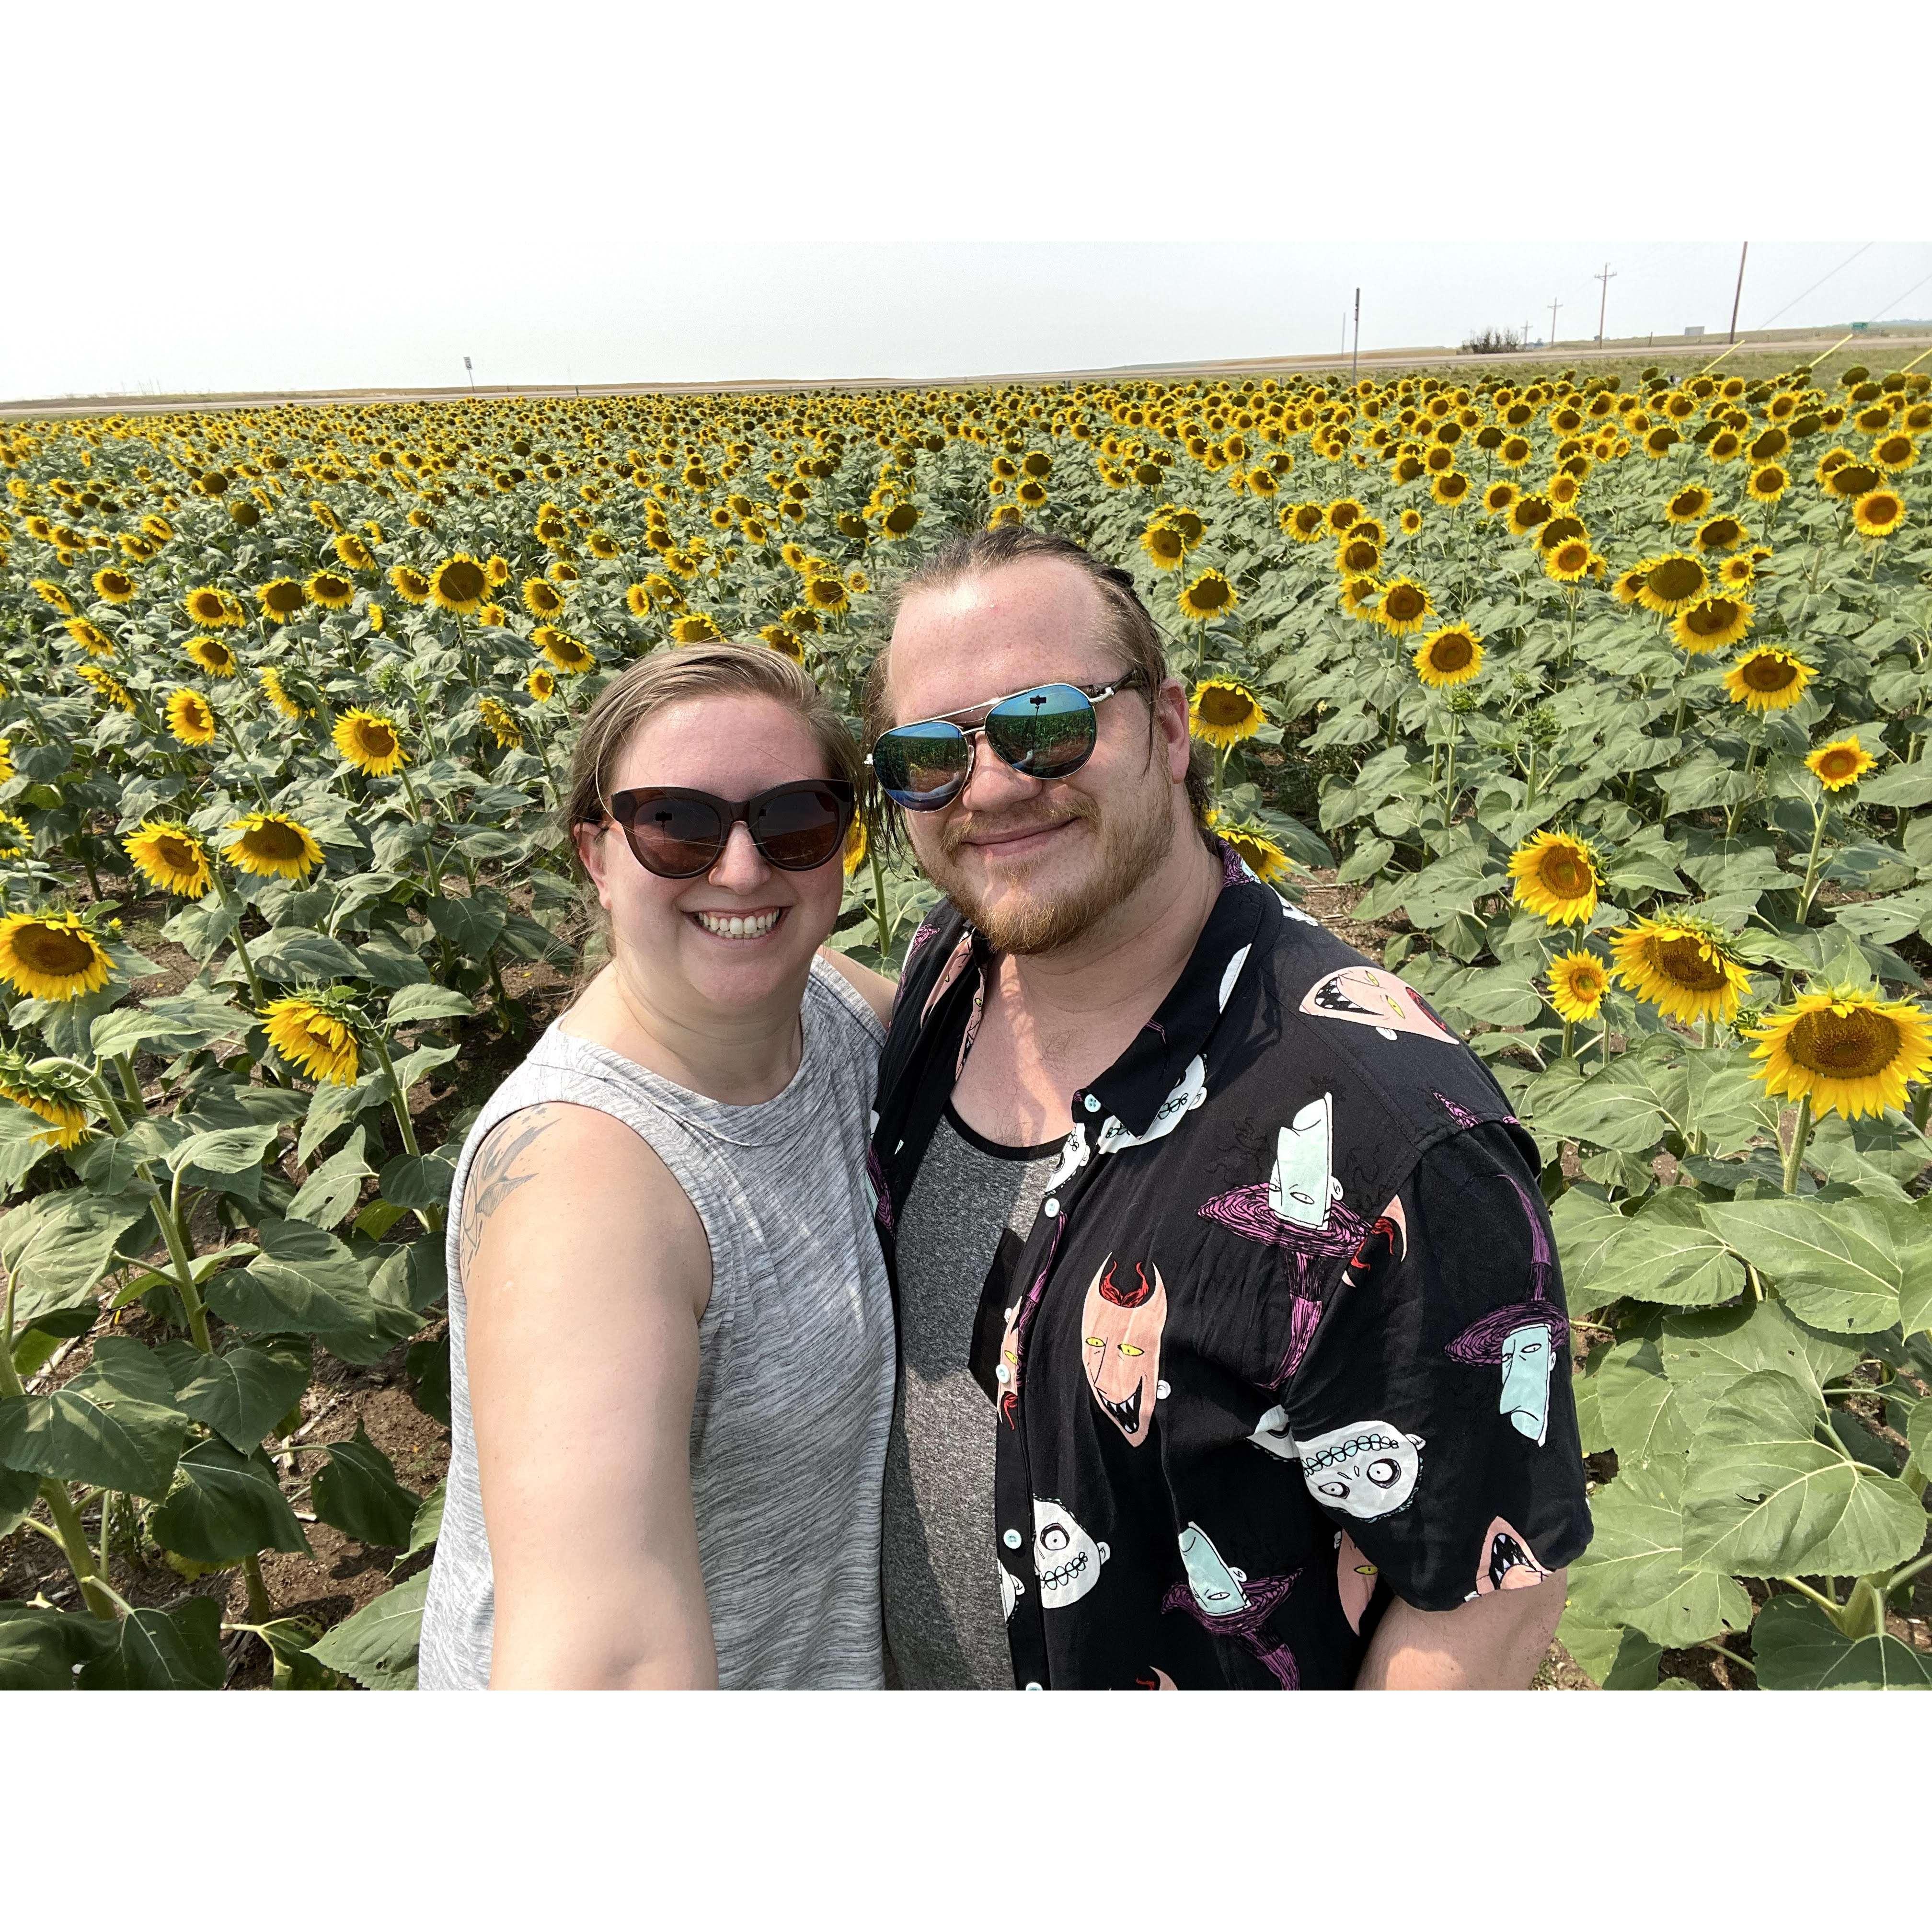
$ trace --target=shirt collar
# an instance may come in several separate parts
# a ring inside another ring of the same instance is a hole
[[[1184,968],[1156,1012],[1116,1061],[1088,1088],[1074,1096],[1075,1120],[1116,1118],[1130,1136],[1143,1136],[1210,1038],[1258,934],[1279,924],[1280,901],[1272,890],[1259,882],[1223,841],[1210,838],[1223,868],[1222,886]]]

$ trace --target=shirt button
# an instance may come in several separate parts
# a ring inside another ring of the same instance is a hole
[[[1011,1379],[1011,1371],[1009,1365],[1003,1362],[997,1366],[994,1371],[997,1381],[1003,1384]]]
[[[1038,1681],[1029,1682],[1024,1688],[1027,1691],[1040,1691],[1044,1688]]]
[[[1057,1197],[1048,1197],[1043,1202],[1042,1210],[1048,1219],[1057,1218],[1060,1210],[1060,1204]]]
[[[1100,1103],[1096,1095],[1088,1094],[1084,1102],[1084,1110],[1090,1114],[1099,1112]]]
[[[1017,1550],[1022,1546],[1022,1538],[1018,1532],[1010,1528],[1004,1533],[1003,1540],[1006,1546],[1011,1550]]]

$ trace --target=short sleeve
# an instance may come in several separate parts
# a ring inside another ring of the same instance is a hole
[[[1532,1586],[1582,1552],[1591,1532],[1574,1402],[1561,1274],[1535,1170],[1511,1127],[1486,1123],[1453,1135],[1425,1151],[1328,1292],[1318,1324],[1287,1390],[1286,1406],[1310,1494],[1405,1602],[1425,1611],[1447,1611],[1473,1597]]]

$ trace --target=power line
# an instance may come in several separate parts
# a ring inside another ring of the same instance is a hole
[[[1790,302],[1773,315],[1756,326],[1760,330],[1768,328],[1781,316],[1856,260],[1874,244],[1868,242]]]

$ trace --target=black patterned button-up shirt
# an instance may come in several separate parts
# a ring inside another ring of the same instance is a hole
[[[1413,992],[1258,883],[1223,846],[1224,885],[1180,979],[1126,1052],[1072,1102],[1074,1121],[1027,1240],[997,1261],[981,1297],[970,1366],[997,1414],[996,1549],[1016,1682],[1020,1688],[1347,1688],[1391,1594],[1426,1611],[1534,1583],[1581,1552],[1591,1534],[1565,1342],[1568,1328],[1534,1148],[1492,1076]],[[871,1166],[889,1264],[896,1218],[976,1035],[992,956],[985,940],[949,908],[922,927],[909,952],[884,1060]]]

